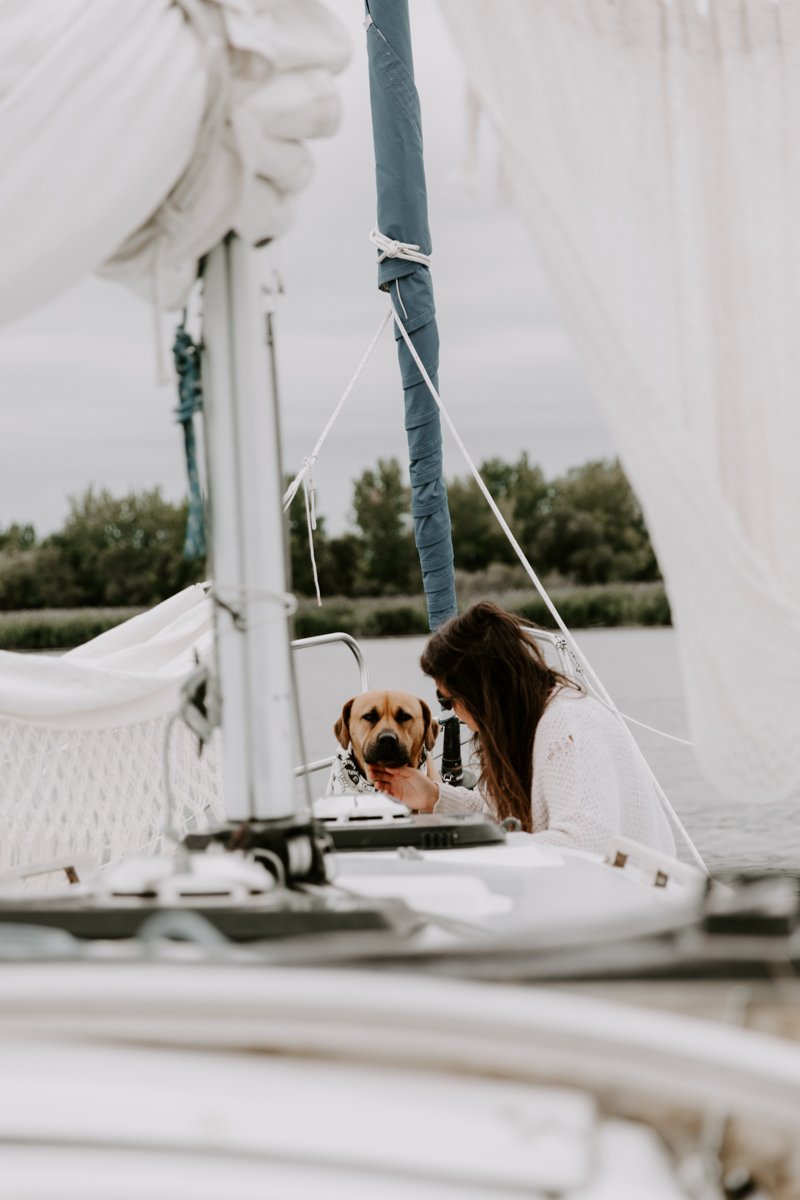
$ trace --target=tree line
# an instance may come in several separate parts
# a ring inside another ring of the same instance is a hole
[[[641,509],[618,461],[595,461],[576,467],[551,480],[524,454],[513,464],[494,457],[482,463],[479,471],[523,550],[540,576],[577,585],[657,581],[661,576]],[[409,489],[398,461],[392,457],[363,472],[354,484],[351,532],[329,538],[321,518],[313,541],[322,592],[349,596],[407,594],[420,591],[419,570],[411,525]],[[468,572],[484,571],[492,565],[517,563],[516,555],[472,476],[450,480],[447,485],[456,568]],[[299,493],[290,510],[290,540],[294,586],[301,595],[313,593],[304,501]]]
[[[170,504],[157,489],[117,497],[92,489],[71,500],[63,529],[41,539],[29,523],[0,527],[0,610],[153,604],[206,575],[206,563],[201,560],[187,562],[182,555],[187,504]],[[524,454],[513,464],[493,457],[479,469],[513,531],[540,576],[576,585],[657,580],[660,574],[640,508],[618,461],[593,461],[550,480]],[[383,459],[354,480],[350,528],[340,535],[328,535],[324,517],[319,517],[313,541],[323,595],[382,596],[419,593],[421,585],[411,523],[409,489],[398,459]],[[512,564],[517,560],[472,476],[450,480],[448,490],[456,567],[467,572],[480,572],[495,564]],[[291,505],[288,521],[293,587],[300,595],[314,593],[302,491]]]

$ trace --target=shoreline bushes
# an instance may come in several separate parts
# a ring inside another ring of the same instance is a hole
[[[295,637],[301,638],[342,631],[358,638],[418,636],[429,633],[424,596],[377,598],[334,598],[319,608],[310,600],[301,600],[294,621]],[[670,626],[670,607],[662,584],[599,585],[589,588],[554,589],[550,595],[567,625],[572,629]],[[142,611],[139,607],[30,610],[0,613],[0,650],[25,651],[65,650],[91,639]],[[515,590],[480,593],[485,597],[545,628],[556,628],[542,601],[534,593]],[[475,595],[462,598],[461,609],[479,597]]]

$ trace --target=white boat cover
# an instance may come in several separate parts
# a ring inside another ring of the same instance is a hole
[[[117,728],[175,712],[181,686],[198,661],[209,659],[212,647],[212,608],[202,585],[192,585],[154,608],[127,621],[62,656],[34,655],[0,651],[0,726],[5,719],[75,729]]]
[[[177,828],[201,828],[223,816],[221,748],[218,733],[200,755],[197,741],[182,722],[171,719],[178,709],[182,685],[200,659],[207,660],[212,648],[212,610],[201,585],[196,585],[62,657],[0,653],[0,858],[0,872],[79,853],[96,864],[160,848],[164,829],[167,779],[172,800],[172,824]]]
[[[800,537],[800,474],[796,463],[800,434],[800,5],[772,0],[561,0],[552,4],[507,0],[500,7],[477,0],[441,0],[475,94],[493,124],[515,203],[535,234],[576,340],[594,373],[627,472],[640,498],[664,574],[678,634],[691,728],[701,766],[726,794],[756,800],[800,796]]]
[[[231,229],[254,244],[282,233],[290,221],[294,196],[310,179],[311,162],[303,139],[331,133],[338,123],[339,106],[331,75],[348,61],[349,43],[335,16],[317,0],[5,0],[0,9],[0,224],[3,235],[3,262],[0,274],[0,325],[29,311],[100,267],[156,302],[158,309],[181,305],[195,277],[197,261]]]

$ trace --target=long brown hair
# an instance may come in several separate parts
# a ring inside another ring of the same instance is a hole
[[[526,831],[532,832],[531,800],[533,743],[536,729],[552,691],[560,685],[578,686],[547,663],[535,640],[525,631],[533,626],[486,600],[476,604],[441,627],[429,640],[420,659],[422,670],[446,687],[449,693],[463,702],[480,730],[476,742],[482,788],[489,794],[499,818],[516,817]]]

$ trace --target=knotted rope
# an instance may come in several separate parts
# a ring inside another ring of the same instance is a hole
[[[388,238],[375,227],[370,233],[369,238],[381,252],[377,261],[382,262],[389,258],[398,258],[417,263],[430,268],[431,256],[422,252],[419,245],[401,242],[397,240]]]
[[[189,490],[187,524],[183,553],[186,559],[199,559],[206,555],[205,514],[197,460],[197,445],[193,418],[195,413],[202,411],[203,404],[200,349],[185,328],[185,317],[177,328],[173,348],[173,356],[178,379],[179,404],[175,410],[176,419],[183,427],[184,443]]]

